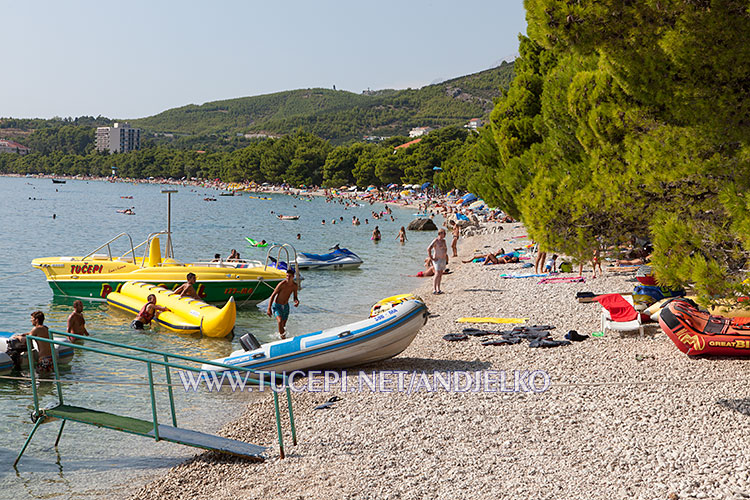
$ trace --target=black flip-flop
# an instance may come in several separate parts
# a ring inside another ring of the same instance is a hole
[[[331,396],[333,397],[329,398],[326,402],[315,407],[314,406],[314,410],[317,410],[333,408],[335,403],[341,400],[342,398],[338,396]]]
[[[590,335],[584,335],[580,334],[575,330],[570,330],[565,336],[566,339],[577,342],[583,341],[590,337],[588,336]]]

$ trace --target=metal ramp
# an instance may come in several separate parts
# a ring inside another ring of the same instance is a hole
[[[54,381],[57,387],[58,404],[47,408],[39,408],[35,370],[30,370],[35,412],[31,415],[35,425],[14,463],[14,468],[24,453],[39,426],[43,423],[58,419],[63,420],[55,443],[57,447],[66,422],[71,421],[174,443],[234,455],[253,461],[265,461],[265,447],[226,438],[194,430],[179,428],[177,424],[170,368],[201,372],[200,366],[205,364],[235,371],[249,372],[258,383],[270,386],[273,396],[280,455],[284,459],[284,448],[278,399],[279,387],[286,392],[289,417],[293,444],[297,444],[290,389],[285,376],[260,372],[245,368],[142,348],[89,337],[50,331],[83,340],[124,349],[124,353],[51,339],[30,336],[26,336],[27,348],[31,351],[33,341],[69,345],[76,349],[133,360],[146,365],[152,412],[152,420],[146,420],[68,404],[64,403],[57,358],[53,355]],[[172,425],[158,424],[153,376],[153,365],[161,366],[165,369]],[[151,359],[131,354],[126,351],[157,355],[162,359]],[[198,367],[175,363],[168,358],[193,363]]]
[[[81,407],[66,405],[59,405],[51,408],[41,410],[41,418],[54,418],[82,423],[123,432],[154,438],[155,434],[152,422]],[[158,429],[159,439],[183,445],[209,450],[213,450],[257,461],[263,461],[266,448],[261,446],[225,438],[188,429],[159,424]]]

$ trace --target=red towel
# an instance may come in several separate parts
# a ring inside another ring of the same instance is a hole
[[[624,298],[619,294],[604,294],[596,297],[596,299],[609,313],[612,320],[618,322],[626,322],[634,320],[638,317],[638,314],[634,307]]]

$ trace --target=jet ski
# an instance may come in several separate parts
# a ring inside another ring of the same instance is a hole
[[[357,268],[363,263],[362,259],[352,252],[345,248],[340,248],[338,244],[331,248],[332,252],[325,254],[316,254],[301,252],[297,257],[297,264],[300,269],[346,269]]]

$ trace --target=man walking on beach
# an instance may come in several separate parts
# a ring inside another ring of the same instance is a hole
[[[269,317],[276,316],[280,338],[285,339],[285,326],[290,313],[289,298],[293,293],[294,301],[294,306],[298,308],[299,302],[297,293],[298,288],[294,278],[295,273],[293,269],[288,269],[285,280],[279,283],[269,299],[269,303],[267,313]]]
[[[445,240],[446,232],[442,227],[438,232],[438,237],[428,246],[428,257],[431,259],[435,273],[433,283],[433,294],[442,294],[441,285],[442,276],[447,266],[448,261],[447,244]]]
[[[73,311],[69,316],[67,320],[67,333],[85,336],[90,336],[85,326],[85,319],[82,314],[83,308],[83,304],[81,300],[75,300],[73,303]],[[69,337],[69,341],[75,341],[75,338]]]

